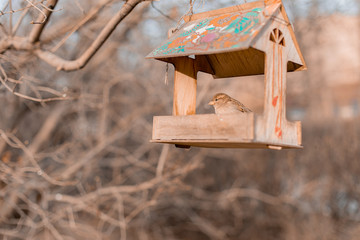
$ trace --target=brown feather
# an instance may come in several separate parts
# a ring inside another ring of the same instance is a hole
[[[236,113],[237,111],[245,113],[249,112],[253,112],[243,104],[237,100],[232,98],[226,94],[224,93],[218,93],[213,97],[212,101],[209,102],[209,105],[213,105],[217,114],[221,114]]]

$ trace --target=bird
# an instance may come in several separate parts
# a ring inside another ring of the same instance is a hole
[[[227,114],[242,113],[246,113],[253,112],[243,104],[237,100],[224,93],[217,93],[208,104],[214,106],[215,112],[217,114]]]

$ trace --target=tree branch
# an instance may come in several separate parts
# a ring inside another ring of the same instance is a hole
[[[112,18],[94,41],[90,46],[78,59],[74,60],[66,60],[50,52],[41,50],[39,49],[35,51],[38,57],[54,67],[59,71],[60,70],[71,71],[80,69],[84,67],[92,57],[100,48],[110,36],[120,22],[141,2],[145,0],[127,0],[122,7],[118,13]]]
[[[35,25],[29,35],[29,42],[34,43],[38,41],[45,26],[48,22],[53,9],[54,9],[58,1],[59,0],[48,0],[47,3],[46,9],[41,12],[44,14],[40,14],[37,20],[36,19],[36,23],[41,23],[39,24],[35,24]]]

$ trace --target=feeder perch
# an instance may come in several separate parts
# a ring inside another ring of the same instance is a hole
[[[169,34],[169,39],[149,54],[146,58],[152,58],[173,64],[175,69],[173,105],[173,116],[155,116],[153,120],[153,133],[151,142],[174,144],[183,147],[189,146],[231,148],[268,148],[272,149],[293,148],[302,148],[301,141],[301,123],[287,121],[285,109],[286,73],[307,69],[292,27],[282,4],[281,0],[268,0],[249,3],[188,16],[185,20],[185,24],[177,31]],[[265,74],[265,91],[264,112],[260,114],[240,114],[222,115],[210,114],[196,115],[196,98],[197,76],[198,71],[209,73],[215,78],[235,77]]]

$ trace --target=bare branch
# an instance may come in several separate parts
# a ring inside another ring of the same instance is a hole
[[[15,91],[15,89],[18,83],[22,83],[21,81],[15,80],[10,80],[10,81],[15,83],[14,87],[11,88],[6,82],[8,80],[8,76],[7,78],[6,73],[2,66],[0,64],[0,71],[4,76],[5,79],[3,79],[0,75],[0,81],[8,91],[21,98],[29,100],[36,102],[44,103],[54,101],[66,100],[70,100],[74,98],[70,97],[69,97],[65,95],[60,95],[59,97],[58,92],[57,92],[53,90],[47,91],[49,92],[56,93],[57,97],[41,98],[41,97],[38,93],[37,96],[38,97],[32,97]],[[42,88],[40,87],[41,90],[47,90],[46,88]],[[32,89],[36,91],[37,94],[37,91],[36,89]]]
[[[35,159],[33,154],[25,145],[25,144],[20,141],[17,137],[10,133],[5,133],[1,128],[0,131],[0,136],[6,143],[15,148],[18,148],[24,151],[24,152],[32,164],[35,168],[37,174],[42,177],[47,181],[52,184],[56,185],[65,186],[70,185],[75,183],[73,182],[67,182],[59,181],[53,178],[43,171],[43,170],[39,165]]]
[[[23,10],[19,19],[15,25],[13,30],[13,34],[15,35],[24,18],[30,9],[31,5],[29,2],[25,10],[24,11]]]
[[[114,0],[103,0],[90,10],[88,14],[72,28],[70,32],[60,41],[49,51],[54,52],[55,52],[65,43],[68,38],[82,26],[87,23],[90,19],[94,18],[104,6]],[[77,4],[78,6],[78,2],[76,0]]]
[[[13,35],[13,25],[12,27],[13,23],[13,11],[12,4],[12,0],[9,0],[8,4],[9,3],[10,14],[9,23],[9,32],[11,34],[9,34],[11,38]]]
[[[40,49],[35,51],[37,56],[49,64],[53,66],[58,70],[72,71],[80,69],[84,67],[91,58],[100,48],[110,36],[120,22],[143,0],[129,0],[124,3],[121,9],[109,22],[100,33],[91,45],[78,59],[69,61],[70,60],[65,60],[61,58],[50,52],[41,50]]]
[[[169,144],[168,146],[167,144],[163,146],[159,159],[158,165],[156,171],[156,176],[161,178],[162,174],[165,164],[169,150]]]
[[[29,35],[29,42],[32,43],[39,41],[41,34],[44,28],[49,20],[50,17],[53,9],[54,9],[58,1],[59,0],[49,0],[48,2],[47,0],[47,5],[44,11],[39,9],[35,6],[40,12],[41,13],[38,18],[34,24],[36,23]],[[27,0],[29,4],[30,4],[34,5],[29,1]]]

